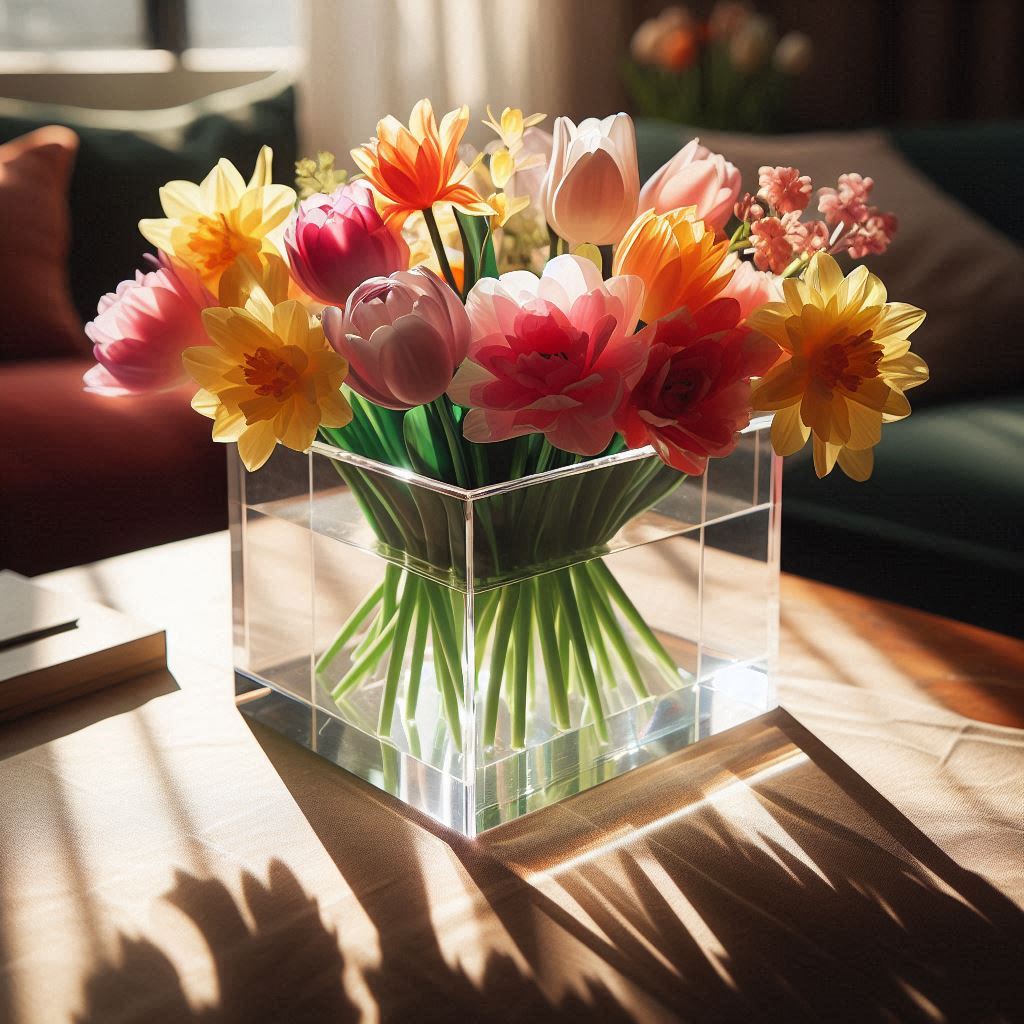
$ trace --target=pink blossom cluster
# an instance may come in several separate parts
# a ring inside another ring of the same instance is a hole
[[[839,176],[837,188],[823,188],[819,190],[818,208],[831,227],[842,226],[844,230],[833,247],[833,251],[847,251],[855,260],[885,252],[898,228],[898,221],[894,213],[882,211],[868,203],[874,180],[856,173],[848,173]]]
[[[846,251],[855,259],[885,252],[898,226],[896,215],[881,211],[868,202],[874,179],[855,173],[842,174],[838,180],[838,187],[818,189],[818,209],[825,219],[801,220],[802,213],[808,206],[814,191],[811,178],[793,167],[763,166],[759,169],[759,188],[756,194],[745,193],[734,206],[737,219],[750,225],[750,239],[755,266],[760,270],[780,274],[796,259],[824,250],[831,253]]]

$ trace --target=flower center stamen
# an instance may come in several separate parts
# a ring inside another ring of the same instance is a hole
[[[270,396],[280,399],[289,393],[299,379],[299,373],[290,364],[276,356],[266,348],[261,346],[253,353],[244,355],[246,366],[243,371],[246,382],[254,389],[257,395]]]
[[[880,372],[878,367],[883,355],[883,348],[871,340],[873,331],[867,330],[858,335],[851,335],[844,340],[824,347],[818,354],[814,362],[814,374],[830,389],[841,387],[855,393],[864,380],[878,377]]]
[[[230,225],[225,214],[221,213],[214,216],[200,216],[196,227],[189,237],[189,246],[194,256],[196,267],[203,276],[216,274],[228,268],[235,260],[240,253],[255,250],[257,246],[253,239],[241,234]]]

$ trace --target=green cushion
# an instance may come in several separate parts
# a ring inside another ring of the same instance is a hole
[[[258,83],[208,97],[183,107],[154,111],[110,112],[0,100],[0,143],[45,124],[64,124],[76,131],[82,140],[69,193],[73,234],[70,264],[72,298],[84,321],[95,316],[97,299],[142,266],[141,254],[151,248],[138,232],[137,223],[143,217],[161,216],[158,188],[172,178],[200,181],[222,155],[232,161],[248,179],[261,145],[268,144],[274,149],[274,179],[291,184],[296,156],[295,94],[288,78],[276,76]]]
[[[1024,235],[1024,205],[1020,200],[1020,169],[1024,162],[1024,121],[918,127],[896,127],[890,132],[893,142],[906,158],[941,188],[1018,244]]]
[[[665,163],[674,156],[684,144],[694,137],[700,135],[700,130],[681,126],[668,121],[640,119],[636,123],[638,162],[641,182],[646,181]]]
[[[783,498],[783,565],[789,570],[1011,633],[1024,633],[1021,604],[1024,588],[1024,475],[1020,471],[1020,454],[1024,449],[1024,396],[1010,395],[978,402],[944,405],[915,413],[907,420],[887,426],[877,450],[874,475],[863,485],[849,480],[837,469],[823,481],[815,477],[808,450],[787,461]]]

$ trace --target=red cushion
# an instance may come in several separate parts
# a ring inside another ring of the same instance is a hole
[[[0,146],[0,290],[0,361],[85,354],[91,350],[71,300],[67,274],[67,263],[70,241],[70,218],[67,200],[68,186],[79,139],[71,129],[50,125]]]
[[[135,398],[109,399],[81,391],[81,376],[92,363],[87,359],[58,359],[0,365],[0,567],[36,574],[222,528],[226,525],[225,446],[210,440],[211,422],[189,408],[189,389]]]

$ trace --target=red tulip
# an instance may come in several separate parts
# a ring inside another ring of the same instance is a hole
[[[372,195],[366,185],[357,182],[342,186],[329,195],[316,194],[302,201],[284,236],[293,278],[307,294],[328,305],[343,305],[354,290],[368,278],[385,276],[409,266],[409,248],[396,229],[387,226],[375,207]]]

